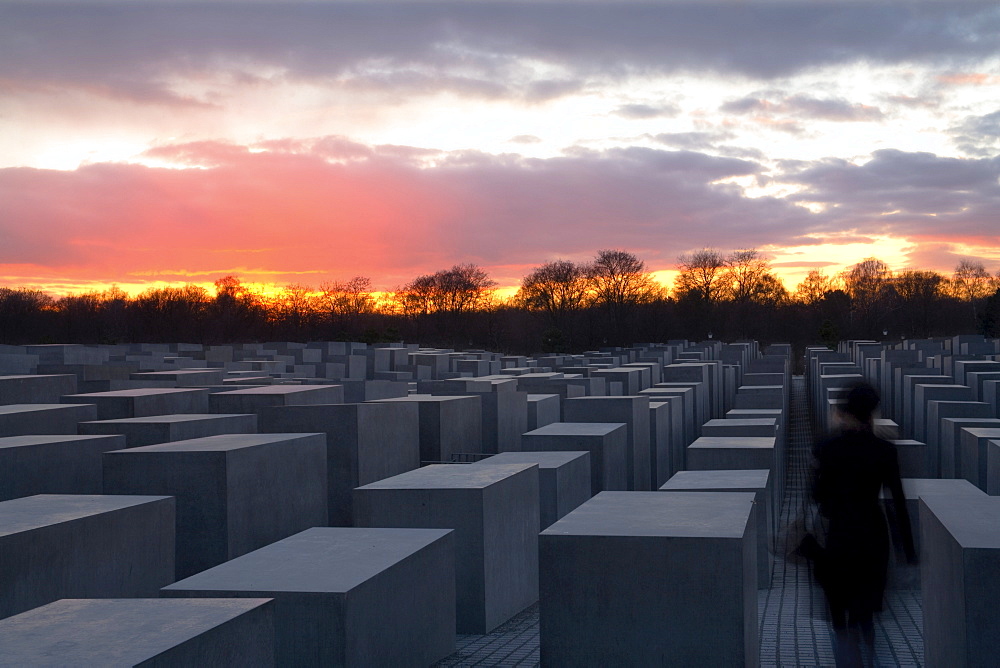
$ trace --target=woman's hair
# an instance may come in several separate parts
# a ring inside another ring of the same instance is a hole
[[[873,414],[878,407],[880,402],[879,394],[875,388],[866,382],[859,382],[851,386],[846,403],[841,405],[839,409],[863,423],[871,422]]]

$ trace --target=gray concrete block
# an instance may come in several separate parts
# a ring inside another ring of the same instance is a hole
[[[270,599],[180,601],[155,599],[64,599],[0,621],[0,645],[3,649],[2,665],[27,667],[57,666],[212,666],[227,667],[274,665],[274,625]]]
[[[623,423],[553,423],[522,435],[521,450],[525,452],[570,451],[586,451],[590,453],[591,487],[591,495],[606,490],[626,490],[628,485],[626,462],[627,454],[627,426]]]
[[[350,526],[353,520],[352,490],[356,487],[396,475],[419,467],[421,458],[419,418],[419,406],[413,402],[377,401],[372,403],[271,407],[260,410],[260,432],[316,432],[325,434],[329,524],[333,526]]]
[[[940,422],[941,441],[940,446],[942,466],[941,471],[941,478],[961,478],[963,469],[961,460],[960,435],[962,429],[967,427],[982,428],[1000,428],[1000,419],[994,418],[943,418]]]
[[[775,437],[700,437],[687,447],[688,470],[718,470],[775,469]]]
[[[0,405],[19,404],[47,404],[58,403],[63,395],[73,394],[77,392],[77,376],[69,374],[58,375],[0,375]]]
[[[40,494],[102,494],[102,454],[107,451],[120,449],[125,446],[125,439],[121,436],[38,435],[30,436],[0,437],[0,501]]]
[[[163,588],[162,596],[208,598],[227,597],[248,598],[266,597],[274,599],[276,665],[361,666],[429,666],[451,654],[455,647],[455,555],[453,531],[436,529],[358,528],[311,528]]]
[[[942,476],[943,457],[941,449],[942,436],[941,431],[941,420],[948,417],[961,418],[995,418],[996,416],[987,404],[981,402],[959,401],[930,401],[927,405],[927,460],[926,465],[927,477],[954,477],[954,459],[949,460],[950,470],[950,475]]]
[[[752,516],[754,493],[603,492],[539,534],[541,599],[540,636],[542,665],[560,666],[683,665],[757,666],[758,654],[756,535]]]
[[[216,436],[104,453],[104,491],[109,494],[158,494],[174,496],[177,500],[176,572],[178,578],[188,576],[310,527],[327,524],[326,445],[322,434],[244,434]]]
[[[1000,619],[996,601],[1000,599],[1000,578],[995,577],[1000,568],[1000,499],[993,497],[978,498],[964,495],[936,495],[921,497],[919,510],[922,541],[921,571],[924,653],[926,666],[990,666],[996,663],[996,648],[1000,641]]]
[[[248,434],[257,432],[257,416],[253,414],[186,414],[164,415],[85,422],[78,424],[79,434],[118,434],[124,436],[126,444],[121,448],[135,447],[200,438],[224,434]]]
[[[224,369],[218,368],[202,368],[198,369],[178,369],[166,371],[144,372],[130,374],[130,380],[163,381],[171,383],[173,387],[196,387],[218,385],[222,384],[226,373]]]
[[[208,410],[202,412],[237,414],[248,413],[255,413],[263,407],[274,406],[331,404],[344,403],[343,387],[339,385],[273,385],[211,394],[208,399]],[[198,411],[177,411],[181,412],[200,412]]]
[[[561,421],[561,402],[558,394],[527,394],[527,432],[549,424]]]
[[[986,492],[991,496],[1000,496],[1000,439],[988,441],[986,448],[987,470]]]
[[[907,478],[927,478],[932,477],[932,473],[928,470],[927,461],[927,444],[911,439],[889,439],[896,447],[900,476]]]
[[[646,395],[615,397],[583,397],[568,399],[564,404],[564,413],[566,422],[624,423],[627,427],[627,447],[626,466],[629,489],[636,490],[647,490],[651,489],[650,434],[650,414],[649,407],[650,397]]]
[[[585,451],[550,452],[504,452],[482,460],[476,465],[517,464],[537,464],[539,469],[539,489],[540,531],[544,529],[586,501],[591,497],[591,478],[590,453]]]
[[[402,403],[416,406],[418,410],[420,460],[424,462],[451,462],[454,455],[458,453],[484,453],[482,437],[482,402],[478,396],[442,396],[426,394],[415,394],[406,397],[380,400],[379,403]]]
[[[175,503],[172,498],[157,496],[39,495],[0,502],[0,619],[64,598],[95,598],[156,596],[159,589],[174,580],[174,541]]]
[[[914,388],[914,405],[912,427],[911,432],[914,439],[925,442],[930,428],[928,405],[930,401],[973,401],[972,389],[964,385],[946,384],[916,384]]]
[[[672,456],[674,446],[673,440],[672,408],[670,402],[659,402],[651,401],[649,420],[650,427],[649,440],[650,475],[650,489],[656,489],[671,476],[675,467]]]
[[[487,633],[538,599],[538,566],[539,486],[537,465],[522,464],[477,466],[455,464],[429,466],[357,488],[354,492],[355,526],[431,528],[455,529],[457,618],[458,633]]]
[[[978,487],[985,492],[988,487],[988,468],[987,447],[989,440],[1000,439],[1000,426],[992,428],[974,427],[963,427],[959,433],[960,460],[962,477]]]
[[[14,404],[12,405],[0,405],[0,437],[25,435],[54,434],[77,435],[77,425],[83,421],[97,419],[97,407],[90,404]]]
[[[710,420],[702,425],[701,436],[767,436],[774,437],[777,433],[777,419],[772,417],[758,418],[727,418]]]
[[[662,491],[717,492],[751,492],[755,494],[754,515],[756,526],[757,554],[757,581],[759,589],[771,588],[772,548],[777,530],[777,517],[771,471],[765,470],[717,470],[715,471],[680,471],[658,489]]]
[[[207,413],[209,392],[204,389],[139,388],[135,389],[68,395],[61,397],[62,403],[91,404],[97,406],[97,419],[102,420],[184,413]]]

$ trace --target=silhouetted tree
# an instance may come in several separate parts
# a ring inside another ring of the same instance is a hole
[[[683,255],[678,258],[678,267],[680,272],[674,282],[674,296],[679,299],[694,297],[709,303],[718,299],[724,289],[721,278],[726,265],[726,257],[716,249],[705,248],[688,255]]]
[[[601,250],[587,270],[587,276],[595,305],[604,309],[609,315],[611,333],[619,343],[625,339],[625,331],[629,319],[638,305],[651,302],[662,297],[662,289],[646,268],[645,263],[632,253],[620,250]]]

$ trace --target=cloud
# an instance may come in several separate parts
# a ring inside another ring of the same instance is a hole
[[[818,202],[828,205],[824,212],[816,215],[817,229],[828,233],[838,230],[863,229],[873,234],[880,233],[923,240],[964,240],[985,245],[1000,246],[1000,228],[995,224],[1000,216],[1000,158],[968,159],[941,157],[926,152],[907,152],[886,149],[874,152],[871,160],[862,165],[839,159],[829,159],[789,170],[778,179],[804,188],[787,199],[792,202]]]
[[[679,106],[672,104],[664,104],[654,105],[633,103],[620,106],[614,113],[625,118],[636,119],[644,119],[677,116],[681,111]]]
[[[664,133],[657,134],[652,138],[657,142],[669,146],[689,150],[701,150],[715,147],[720,142],[733,138],[732,133],[715,131],[716,132],[698,132]]]
[[[88,165],[72,172],[16,168],[0,170],[0,267],[22,262],[77,276],[109,276],[182,270],[200,275],[228,265],[287,271],[286,280],[295,281],[294,271],[321,278],[368,274],[385,288],[462,260],[498,267],[528,264],[556,256],[588,255],[603,247],[633,248],[653,264],[672,261],[678,248],[702,246],[720,234],[736,245],[755,246],[763,234],[781,237],[795,229],[798,208],[767,198],[748,200],[730,186],[712,185],[717,180],[759,172],[757,163],[693,152],[629,148],[548,159],[532,159],[467,151],[450,154],[429,166],[405,150],[374,146],[367,153],[347,147],[356,160],[331,162],[329,148],[341,139],[272,143],[268,150],[207,142],[159,147],[155,155],[202,169],[161,169],[129,164]]]
[[[1000,154],[1000,110],[983,116],[974,116],[966,118],[958,127],[952,128],[952,132],[957,133],[954,140],[959,149],[969,155],[980,157],[988,157]]]
[[[822,120],[840,122],[864,122],[879,121],[883,119],[883,112],[876,107],[851,102],[841,99],[820,99],[802,95],[780,97],[776,102],[764,97],[751,96],[727,102],[720,106],[720,111],[737,114],[756,114],[766,118],[781,116],[788,116],[810,120]]]
[[[236,82],[300,79],[354,86],[416,91],[446,89],[471,95],[511,95],[534,101],[573,91],[589,79],[665,73],[724,72],[770,81],[820,67],[860,62],[946,65],[956,72],[975,72],[975,64],[1000,52],[1000,11],[994,3],[635,3],[463,2],[417,2],[151,3],[6,3],[0,6],[0,80],[85,87],[152,102],[191,104],[209,101],[176,91],[177,79],[200,79],[206,71],[224,71]],[[533,71],[532,62],[564,73],[556,78]]]
[[[542,142],[541,138],[534,135],[525,134],[514,136],[507,141],[511,143],[524,144],[533,144]]]

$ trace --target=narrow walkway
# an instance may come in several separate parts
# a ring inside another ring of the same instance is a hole
[[[770,588],[759,591],[758,603],[760,666],[765,667],[834,666],[832,638],[823,594],[812,578],[809,566],[789,562],[779,557],[775,561]],[[457,638],[457,652],[437,665],[442,666],[539,666],[539,612],[536,604],[488,635],[462,635]],[[919,590],[889,590],[885,610],[876,623],[876,658],[880,666],[920,667],[923,663],[922,614]],[[786,526],[810,510],[809,502],[811,433],[804,378],[798,376],[793,378],[790,409],[788,478],[781,510],[781,526]],[[776,553],[782,556],[788,547],[779,540]]]

